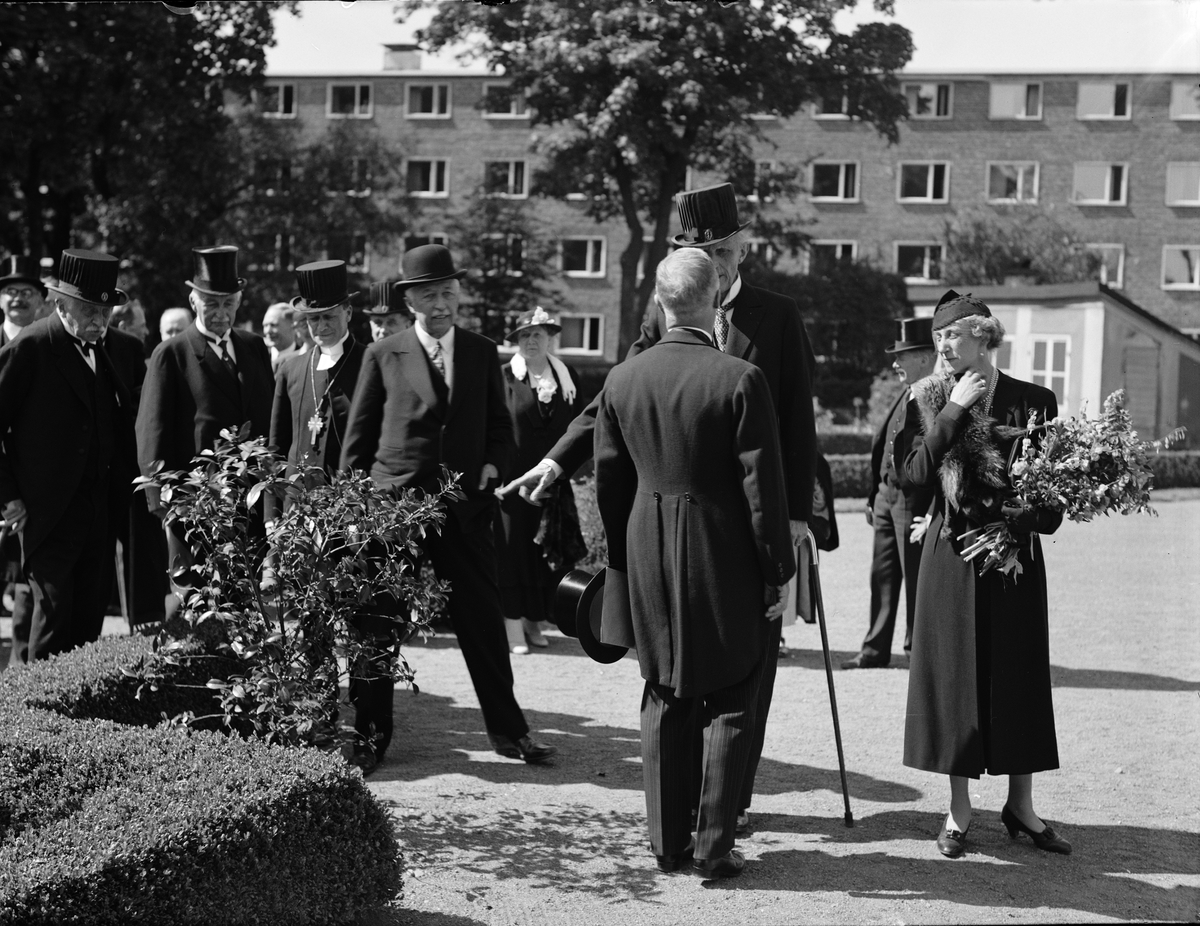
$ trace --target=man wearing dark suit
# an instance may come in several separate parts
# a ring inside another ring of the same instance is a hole
[[[673,871],[691,859],[693,869],[709,879],[739,874],[745,861],[733,847],[741,792],[753,736],[762,662],[767,656],[771,629],[786,603],[786,585],[795,571],[776,421],[765,374],[750,362],[714,350],[710,338],[718,276],[713,261],[697,249],[680,249],[658,265],[655,298],[664,315],[666,334],[654,351],[614,368],[605,385],[595,425],[595,466],[598,504],[608,538],[610,569],[628,574],[628,596],[638,658],[645,684],[641,711],[643,767],[651,845],[662,870]],[[687,786],[694,761],[693,713],[706,722],[695,842],[689,840],[692,799]]]
[[[23,571],[34,597],[27,648],[27,661],[42,659],[98,639],[113,584],[113,523],[127,516],[131,480],[136,473],[130,396],[103,343],[112,307],[127,300],[126,294],[115,287],[120,261],[108,255],[86,250],[66,250],[61,256],[59,281],[53,284],[52,314],[28,326],[15,341],[0,351],[0,498],[6,523],[20,534]]]
[[[749,252],[744,233],[749,223],[739,223],[734,189],[728,183],[678,194],[677,203],[683,232],[672,240],[676,246],[702,249],[716,265],[720,282],[720,301],[714,322],[716,345],[725,353],[745,359],[764,371],[777,416],[786,490],[786,508],[795,544],[807,534],[811,514],[816,470],[816,440],[811,388],[816,362],[795,300],[751,286],[741,277],[738,268]],[[570,476],[592,454],[591,437],[599,396],[572,424],[545,460],[501,490],[503,495],[518,488],[536,502],[541,491],[556,479]],[[739,828],[747,827],[754,782],[765,738],[765,730],[772,696],[781,636],[781,621],[772,624],[768,656],[763,663],[755,734],[739,812]],[[631,346],[626,361],[656,344],[665,330],[661,309],[651,308],[638,340]]]
[[[442,532],[427,537],[423,548],[439,577],[450,581],[449,615],[479,699],[490,740],[498,754],[540,763],[557,751],[534,740],[513,692],[513,677],[499,596],[492,525],[497,504],[493,489],[514,455],[513,431],[496,346],[491,340],[454,326],[462,271],[456,271],[449,250],[439,245],[426,245],[406,251],[403,260],[404,279],[395,285],[403,292],[418,321],[414,327],[371,344],[366,350],[349,418],[342,457],[343,469],[368,471],[378,484],[437,492],[443,466],[461,474],[462,499],[450,503]]]
[[[268,352],[261,338],[233,326],[245,282],[237,276],[237,247],[224,246],[194,250],[194,278],[186,282],[191,289],[190,301],[197,320],[181,334],[159,344],[149,359],[137,421],[138,459],[144,473],[149,474],[160,460],[166,470],[187,470],[200,450],[213,448],[222,428],[236,431],[248,421],[250,437],[268,437],[274,381]],[[168,543],[172,565],[177,557],[189,564],[190,554],[180,538],[169,532]],[[165,513],[155,489],[146,492],[151,513]]]
[[[871,595],[870,626],[859,653],[841,664],[843,669],[886,667],[890,661],[894,631],[902,583],[905,591],[906,614],[905,653],[911,651],[918,571],[921,557],[921,531],[915,521],[923,522],[932,498],[932,490],[913,486],[895,462],[896,443],[904,429],[911,384],[931,373],[936,360],[930,318],[900,320],[897,340],[889,351],[895,355],[893,367],[904,387],[889,409],[887,417],[876,433],[872,446],[871,469],[874,484],[867,502],[866,518],[874,528],[874,547],[870,579]]]

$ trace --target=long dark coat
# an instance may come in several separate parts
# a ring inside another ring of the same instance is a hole
[[[637,651],[643,679],[673,689],[678,697],[696,697],[742,681],[762,658],[768,641],[768,622],[764,617],[764,587],[784,585],[796,571],[784,498],[784,483],[773,404],[763,372],[748,362],[716,350],[701,336],[685,328],[669,331],[655,349],[615,367],[607,379],[595,426],[597,498],[608,541],[610,566],[628,573],[630,602]]]
[[[548,607],[556,580],[545,560],[542,547],[533,541],[540,527],[543,509],[527,503],[514,493],[502,501],[497,529],[497,561],[505,613],[510,618],[525,617],[531,620],[549,620]],[[543,459],[583,408],[582,395],[578,392],[579,376],[570,365],[565,365],[577,389],[573,402],[564,399],[561,381],[545,415],[535,392],[525,379],[517,380],[508,364],[503,369],[507,394],[507,403],[514,427],[516,454],[513,472],[522,473]],[[563,480],[558,491],[572,494],[570,482]]]
[[[983,774],[1026,774],[1058,767],[1049,660],[1046,571],[1037,534],[1019,557],[1023,571],[1015,583],[994,569],[979,578],[975,564],[960,559],[964,544],[955,538],[978,525],[960,510],[950,511],[937,473],[951,447],[963,438],[970,412],[948,403],[926,434],[917,400],[909,401],[907,424],[900,441],[906,475],[914,484],[935,490],[935,513],[925,538],[918,582],[905,730],[904,765],[933,772],[976,778]],[[990,414],[999,424],[1024,428],[1033,409],[1040,420],[1057,415],[1056,399],[1051,390],[1000,374]],[[1061,515],[1044,509],[1037,514],[1038,533],[1053,534],[1061,522]],[[1006,463],[1012,441],[999,441],[1000,458]],[[943,536],[943,525],[948,524],[950,537]]]
[[[213,448],[222,428],[238,429],[245,423],[250,422],[250,437],[268,437],[274,382],[268,351],[260,337],[236,328],[230,331],[236,357],[236,378],[216,354],[194,323],[182,333],[159,344],[149,358],[137,422],[138,459],[144,474],[150,473],[156,461],[163,460],[166,470],[185,470],[200,450]],[[157,490],[146,491],[151,511],[159,507]]]

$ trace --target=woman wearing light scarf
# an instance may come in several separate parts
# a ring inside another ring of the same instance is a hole
[[[540,624],[550,619],[554,591],[560,578],[585,554],[570,482],[563,478],[543,506],[533,506],[514,494],[502,500],[496,534],[500,585],[510,649],[515,654],[527,654],[529,643],[539,648],[549,646]],[[513,420],[518,455],[511,470],[522,473],[544,458],[583,407],[576,372],[551,353],[552,339],[562,328],[545,309],[538,307],[520,316],[505,340],[518,346],[512,361],[504,367],[509,410]]]

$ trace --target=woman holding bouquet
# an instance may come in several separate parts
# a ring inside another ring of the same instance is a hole
[[[1040,422],[1057,415],[1057,402],[1051,390],[1001,374],[990,362],[990,352],[1003,342],[1004,328],[981,300],[950,291],[939,301],[933,320],[934,341],[944,369],[915,384],[899,452],[911,482],[935,489],[934,515],[923,547],[914,626],[905,732],[904,765],[950,776],[951,806],[936,844],[946,857],[961,856],[972,813],[967,781],[984,773],[1009,776],[1008,799],[1000,817],[1011,836],[1027,833],[1039,849],[1066,854],[1072,848],[1036,815],[1032,800],[1032,773],[1059,767],[1049,665],[1046,573],[1037,534],[1052,534],[1063,520],[1060,513],[1023,506],[1014,496],[1007,468],[1011,445],[1034,412]],[[996,570],[984,571],[972,556],[972,540],[985,525],[1003,520],[1019,541],[1018,581]]]

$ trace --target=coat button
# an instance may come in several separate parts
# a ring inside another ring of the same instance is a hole
[[[655,499],[657,500],[661,500],[661,496],[659,492],[654,492],[653,494]]]
[[[685,499],[686,501],[691,502],[693,497],[689,494],[685,493]]]

